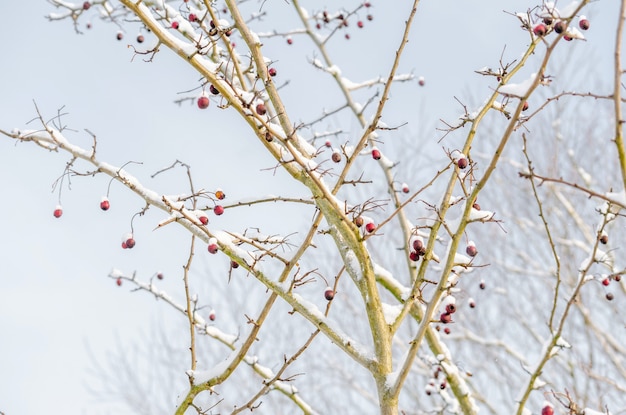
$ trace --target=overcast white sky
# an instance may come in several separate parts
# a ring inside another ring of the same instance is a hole
[[[160,217],[155,212],[136,220],[137,247],[130,252],[119,248],[121,234],[129,230],[130,217],[144,206],[116,183],[111,188],[111,211],[104,213],[97,206],[109,183],[104,177],[72,179],[72,190],[63,187],[64,216],[56,220],[52,215],[59,194],[50,192],[53,182],[62,174],[67,157],[0,137],[0,182],[3,186],[0,207],[0,232],[4,238],[0,264],[0,411],[8,414],[63,413],[67,415],[108,413],[109,404],[92,400],[84,385],[94,380],[86,373],[92,366],[86,346],[104,363],[107,351],[115,348],[118,340],[131,344],[145,334],[156,321],[166,325],[182,321],[173,312],[149,296],[118,287],[106,276],[112,267],[139,272],[145,277],[158,270],[165,272],[164,289],[180,294],[179,272],[186,258],[188,242],[183,231],[174,228],[151,232]],[[191,105],[176,106],[177,93],[197,87],[198,76],[165,49],[149,64],[132,59],[132,50],[126,47],[136,35],[133,28],[122,43],[115,40],[116,27],[93,20],[94,28],[82,35],[75,34],[71,22],[48,22],[43,16],[54,9],[43,0],[2,1],[2,71],[0,75],[0,129],[23,128],[35,116],[34,99],[47,118],[64,106],[66,124],[77,131],[67,137],[88,147],[91,139],[83,130],[87,128],[98,136],[98,157],[112,163],[145,162],[128,169],[160,193],[181,193],[187,190],[183,171],[151,181],[148,175],[178,159],[186,161],[207,184],[223,187],[232,199],[272,193],[276,186],[290,186],[283,176],[274,177],[268,172],[242,177],[231,170],[234,161],[260,169],[274,164],[259,151],[251,151],[246,140],[237,140],[241,125],[213,107],[206,113]],[[451,119],[462,110],[452,97],[456,96],[476,105],[486,94],[488,84],[472,72],[484,66],[496,67],[504,45],[509,59],[519,56],[527,42],[527,35],[519,29],[518,21],[502,11],[524,11],[536,4],[528,1],[460,1],[422,2],[401,70],[425,76],[426,86],[422,89],[415,82],[394,90],[385,120],[390,126],[407,122],[406,135],[428,132],[435,143],[438,135],[433,129],[439,118]],[[351,27],[352,40],[336,44],[344,75],[358,81],[385,74],[398,41],[409,1],[395,1],[393,6],[374,0],[373,21],[360,31]],[[322,80],[322,75],[302,64],[313,48],[298,37],[290,48],[281,41],[268,41],[267,56],[277,60],[281,79],[290,80],[290,71],[299,77],[305,71]],[[319,96],[302,96],[297,82],[311,82],[300,77],[284,89],[287,102],[295,108],[294,115],[313,119],[321,104],[329,100],[322,88]],[[600,0],[588,7],[593,26],[587,37],[605,37],[615,27],[615,2]],[[594,57],[597,70],[610,74],[611,63],[596,41],[573,45],[577,53]],[[279,0],[265,3],[267,25],[275,19],[283,30],[289,28],[290,4]]]

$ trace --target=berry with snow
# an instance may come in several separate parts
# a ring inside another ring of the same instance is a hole
[[[476,306],[475,300],[471,298],[468,300],[468,304],[470,308],[475,308]]]
[[[333,300],[335,294],[333,289],[329,286],[327,287],[326,287],[324,292],[324,296],[327,301],[329,301]]]
[[[606,234],[602,234],[599,239],[599,241],[603,244],[607,244],[608,242],[608,235]]]
[[[466,249],[467,256],[474,257],[476,256],[478,252],[476,247],[472,240],[470,241],[467,246]]]
[[[621,275],[619,274],[613,274],[612,277],[613,280],[617,282],[619,282],[621,279]]]
[[[215,321],[216,317],[216,313],[214,309],[212,309],[209,313],[209,318],[211,321]]]
[[[401,188],[403,193],[409,193],[410,190],[408,184],[404,183],[403,183]]]
[[[545,404],[541,411],[541,415],[552,415],[554,414],[554,410],[551,404]]]
[[[425,84],[425,78],[422,76],[421,75],[418,79],[418,82],[419,86],[424,86]]]
[[[209,221],[208,216],[205,216],[207,215],[203,213],[198,216],[199,221],[203,224],[201,225],[207,225]]]
[[[190,22],[194,22],[197,21],[197,15],[193,13],[190,13],[188,17],[188,19]]]
[[[209,107],[209,104],[210,102],[208,97],[204,95],[201,95],[197,100],[197,104],[198,108],[203,109],[205,109]]]
[[[132,249],[136,244],[136,242],[132,236],[128,238],[127,238],[123,245],[125,244],[127,249]]]
[[[287,40],[287,44],[289,45],[293,44],[293,39],[290,37],[288,37]]]
[[[529,107],[529,105],[528,101],[525,101],[522,108],[522,111],[527,111]]]
[[[330,140],[326,140],[324,145],[329,148],[333,147],[332,146],[332,144]]]
[[[485,282],[481,280],[479,284],[479,288],[482,290],[484,290],[486,286]]]
[[[420,256],[418,252],[414,251],[411,251],[409,255],[410,259],[415,262],[419,260]]]
[[[359,28],[363,28],[364,25],[362,21],[358,21],[357,24],[357,25]]]
[[[233,260],[232,259],[230,264],[233,269],[235,269],[239,267],[239,264],[235,261]]]

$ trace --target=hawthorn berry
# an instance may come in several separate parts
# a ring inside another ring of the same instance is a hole
[[[619,282],[621,279],[621,275],[619,274],[616,274],[612,275],[613,280],[617,282]]]
[[[522,108],[522,111],[527,111],[529,107],[529,105],[528,101],[525,101]]]
[[[216,205],[213,210],[216,216],[217,215],[222,215],[224,212],[224,207],[221,205]]]
[[[62,216],[63,212],[62,207],[59,205],[58,205],[53,212],[53,216],[56,218],[60,218]]]
[[[457,166],[461,169],[464,169],[468,166],[468,162],[467,158],[463,157],[460,157],[456,162]]]
[[[369,2],[365,2],[363,3],[364,7],[368,8],[371,7],[371,3]]]
[[[409,193],[410,190],[408,184],[404,183],[402,185],[402,192],[405,193]]]
[[[599,241],[603,244],[607,244],[608,242],[608,235],[606,234],[602,234],[599,239]]]
[[[375,231],[376,229],[376,225],[372,222],[368,222],[365,227],[366,231],[369,233],[371,233]]]
[[[590,26],[590,23],[588,19],[584,16],[580,16],[579,25],[579,27],[583,30],[588,30]]]
[[[602,280],[602,285],[604,286],[608,286],[610,283],[610,279],[607,277]]]
[[[201,214],[198,218],[202,225],[207,225],[209,221],[208,217],[204,214]]]
[[[364,25],[362,21],[358,21],[357,24],[357,25],[359,28],[363,28]]]
[[[373,148],[371,154],[373,159],[376,160],[380,160],[381,156],[381,152],[377,148]]]
[[[222,200],[226,197],[224,192],[220,189],[217,189],[215,193],[215,197],[220,200]]]
[[[331,156],[332,161],[336,163],[337,163],[341,162],[342,158],[341,153],[340,154],[339,150],[334,150]]]
[[[106,211],[110,208],[110,203],[108,199],[109,198],[103,197],[100,203],[100,206],[101,210]]]
[[[467,256],[474,257],[476,256],[478,252],[476,247],[472,240],[470,241],[467,246],[466,249]]]
[[[208,252],[210,252],[211,254],[215,254],[218,252],[219,248],[217,242],[218,241],[214,238],[210,238],[209,241],[208,248],[207,246]]]
[[[118,277],[116,280],[116,282],[117,286],[121,286],[122,285],[122,281],[121,277]]]
[[[574,39],[570,36],[566,35],[564,35],[563,39],[567,41],[571,41]]]
[[[276,69],[272,67],[273,68],[269,68],[268,72],[271,77],[275,77],[277,74],[277,73]]]
[[[235,269],[239,267],[239,265],[236,261],[232,260],[231,261],[231,268]]]
[[[135,246],[136,242],[132,236],[125,241],[125,244],[127,249],[131,249]]]
[[[143,35],[139,34],[136,39],[137,42],[139,43],[143,43],[145,39]]]
[[[605,296],[608,301],[612,301],[614,299],[614,295],[613,294],[609,292],[610,293],[605,294],[607,295]]]
[[[324,145],[329,148],[333,147],[332,146],[332,144],[330,140],[326,140]]]
[[[360,228],[363,224],[364,223],[364,219],[360,216],[359,216],[354,219],[354,223],[356,226]]]
[[[165,275],[161,272],[157,272],[157,274],[156,275],[159,280],[163,280],[164,276]]]
[[[345,36],[345,39],[349,40],[350,39],[350,35],[347,33],[343,36]]]
[[[547,33],[547,29],[545,25],[542,23],[538,23],[533,29],[533,33],[537,36],[542,37]]]
[[[453,303],[448,303],[445,308],[447,314],[452,314],[456,312],[456,305]]]
[[[208,97],[204,95],[201,95],[197,100],[197,104],[198,108],[203,109],[205,109],[209,107],[209,104],[210,102]]]
[[[451,314],[446,312],[440,315],[440,321],[441,323],[446,324],[450,323],[452,320]]]
[[[117,40],[121,41],[123,38],[123,33],[120,31],[118,31],[116,35]]]
[[[211,84],[209,87],[209,91],[214,95],[218,95],[219,93],[218,89],[213,85]]]
[[[479,288],[482,290],[484,290],[486,286],[485,282],[483,281],[481,281],[479,285]]]
[[[288,37],[287,40],[286,39],[288,45],[292,45],[293,43],[293,39],[290,37]]]
[[[551,26],[553,23],[553,19],[550,17],[544,17],[543,19],[543,23],[547,26]]]
[[[174,29],[178,29],[179,27],[179,23],[177,21],[173,21],[171,24],[171,27]]]
[[[449,335],[451,331],[451,330],[449,327],[445,327],[444,329],[444,333],[447,335]],[[440,385],[441,390],[442,389],[445,389],[445,383],[444,383]]]
[[[424,86],[425,84],[425,78],[422,76],[421,75],[418,79],[418,82],[419,86]]]
[[[326,287],[324,292],[324,296],[327,301],[329,301],[333,300],[335,293],[333,289],[329,286],[327,287]]]
[[[471,298],[468,300],[468,304],[470,308],[475,308],[476,306],[475,300]]]
[[[372,21],[373,19],[373,15],[369,14],[366,16],[366,17],[368,21]]]
[[[89,1],[85,1],[83,4],[83,10],[87,10],[91,7],[91,3]]]
[[[209,318],[211,321],[215,321],[216,317],[216,313],[214,309],[212,309],[209,313]]]
[[[416,251],[411,251],[409,255],[410,259],[415,262],[419,260],[420,256],[418,252]]]
[[[541,415],[554,415],[554,410],[552,406],[548,404],[543,407],[541,411]]]
[[[258,115],[265,115],[267,111],[265,105],[262,103],[260,103],[256,105],[256,111]]]
[[[197,21],[197,15],[193,13],[190,13],[188,16],[188,20],[191,22],[193,22]]]
[[[554,26],[554,31],[558,34],[559,34],[563,33],[566,29],[567,27],[565,22],[561,21],[557,21]]]

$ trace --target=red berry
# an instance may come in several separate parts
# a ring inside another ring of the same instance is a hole
[[[121,244],[122,249],[127,249],[127,246],[125,241],[124,240]]]
[[[288,37],[287,40],[287,44],[291,45],[293,42],[292,38],[290,37]]]
[[[235,261],[231,260],[231,266],[234,270],[235,269],[239,267],[239,264]]]
[[[450,303],[446,305],[445,310],[446,308],[446,313],[451,314],[452,314],[456,311],[456,307],[455,304],[451,303]]]
[[[171,27],[174,29],[178,29],[179,27],[179,23],[177,21],[173,21],[171,24]]]
[[[110,203],[108,199],[105,197],[103,197],[101,203],[100,202],[100,207],[103,211],[107,211],[110,207]]]
[[[60,218],[62,216],[63,212],[61,206],[57,206],[53,212],[53,216],[56,218]]]
[[[89,21],[86,25],[87,30],[88,29],[91,29],[92,26],[90,22]]]
[[[209,98],[203,95],[199,97],[197,101],[197,106],[201,109],[205,109],[209,107]]]
[[[421,75],[418,79],[418,82],[419,86],[424,86],[425,84],[425,78],[422,76]]]
[[[475,308],[476,306],[476,304],[474,300],[472,299],[471,298],[468,302],[470,308]]]
[[[359,28],[363,28],[364,25],[362,21],[358,21],[357,24],[357,25]]]
[[[216,317],[216,313],[215,310],[212,309],[209,313],[209,318],[211,321],[215,321]]]
[[[415,251],[411,251],[409,256],[412,261],[418,261],[420,257],[418,252]]]
[[[224,207],[220,205],[216,205],[213,210],[216,216],[217,215],[222,215],[224,212]]]
[[[198,217],[199,221],[203,224],[201,225],[207,225],[209,221],[207,216],[203,214]]]
[[[350,39],[350,35],[347,33],[343,36],[345,36],[345,39],[349,40]]]
[[[543,23],[548,26],[552,25],[553,23],[553,19],[550,17],[544,17],[543,19]]]
[[[409,193],[410,190],[408,184],[404,183],[402,185],[402,192],[405,193]]]
[[[266,108],[264,104],[263,103],[259,103],[256,107],[256,110],[257,114],[261,115],[261,116],[266,114]]]
[[[330,140],[326,140],[325,142],[325,146],[329,148],[333,147],[332,146],[332,144]]]
[[[602,244],[607,244],[608,242],[608,235],[604,234],[602,234],[599,240]]]
[[[215,193],[215,197],[220,200],[223,200],[225,198],[225,194],[221,189],[217,189]]]
[[[461,169],[465,169],[468,165],[468,161],[467,158],[463,157],[460,157],[456,162],[457,166]]]
[[[330,287],[326,287],[325,291],[324,292],[324,296],[327,301],[329,301],[333,300],[335,294],[333,289]]]
[[[209,91],[214,95],[218,95],[219,94],[219,90],[213,85],[211,84],[209,87]]]
[[[481,209],[480,205],[478,203],[474,203],[472,206],[474,209],[480,211]]]
[[[529,106],[529,105],[528,101],[525,101],[523,105],[522,111],[524,111],[528,110]]]
[[[161,272],[158,272],[156,275],[159,280],[163,280],[164,276],[165,275]]]
[[[481,281],[479,285],[479,288],[483,290],[485,289],[486,285],[484,281]]]
[[[568,41],[572,41],[573,39],[573,38],[567,35],[564,35],[564,40]]]
[[[590,22],[583,16],[582,15],[579,21],[579,27],[583,30],[588,30],[590,26]]]
[[[340,152],[338,151],[340,150],[334,150],[331,156],[332,161],[336,163],[342,162],[341,161],[342,157]]]
[[[470,243],[466,248],[466,253],[471,257],[472,257],[476,256],[478,252],[476,246],[472,243]]]
[[[369,2],[365,2],[363,3],[364,7],[368,8],[371,7],[371,3]]]
[[[566,23],[562,21],[559,21],[555,23],[554,27],[554,31],[558,34],[560,34],[566,30]]]
[[[607,295],[605,296],[608,301],[612,301],[614,299],[614,295],[613,294],[609,292],[610,293],[605,294]]]
[[[537,36],[541,37],[545,35],[547,33],[547,29],[545,25],[542,23],[538,24],[533,28],[533,33]]]
[[[367,20],[370,21],[374,20],[373,19],[373,15],[369,14],[367,16]]]
[[[619,282],[621,279],[621,275],[619,274],[616,274],[612,275],[613,280],[617,282]]]
[[[193,13],[190,13],[188,17],[188,19],[190,22],[194,22],[197,21],[197,15]]]
[[[376,148],[374,148],[371,153],[372,156],[374,160],[379,160],[381,157],[381,152]]]
[[[440,316],[440,322],[444,324],[447,324],[451,322],[452,320],[451,315],[448,313],[442,313]]]
[[[270,76],[275,77],[277,74],[277,72],[275,68],[269,68],[268,72]]]
[[[119,286],[123,285],[122,284],[122,280],[121,277],[118,277],[116,280],[116,284]]]
[[[215,254],[218,252],[219,248],[217,242],[218,241],[214,238],[210,238],[209,241],[208,246],[208,250],[211,254]]]
[[[137,40],[138,43],[143,43],[145,39],[143,35],[139,34],[141,35],[138,35],[136,40]]]
[[[602,285],[607,286],[610,284],[610,279],[607,277],[602,280]]]
[[[366,231],[369,233],[371,233],[375,231],[376,227],[376,225],[372,222],[368,222],[365,227]]]
[[[136,244],[135,240],[131,237],[125,241],[126,246],[128,249],[132,249],[135,245]]]
[[[82,6],[84,10],[88,10],[91,6],[91,3],[89,1],[85,1]]]
[[[552,406],[550,405],[546,405],[542,408],[541,415],[554,415],[554,411]]]
[[[116,35],[117,40],[120,40],[120,42],[123,38],[123,33],[118,31]]]

